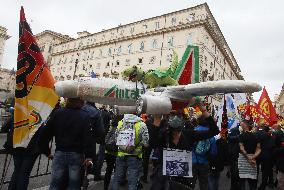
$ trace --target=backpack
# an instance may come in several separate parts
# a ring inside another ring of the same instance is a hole
[[[112,126],[109,129],[109,130],[105,138],[105,149],[110,152],[117,152],[118,150],[118,146],[116,144],[116,136],[115,131],[116,133],[116,128]]]
[[[205,155],[209,152],[211,145],[210,139],[208,139],[204,140],[198,141],[195,147],[195,153],[199,155]]]

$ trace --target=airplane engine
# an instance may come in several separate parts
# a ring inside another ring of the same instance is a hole
[[[137,113],[138,114],[146,113],[147,114],[168,114],[170,113],[172,109],[172,105],[170,100],[168,97],[158,96],[146,95],[142,95],[137,101],[136,105]]]

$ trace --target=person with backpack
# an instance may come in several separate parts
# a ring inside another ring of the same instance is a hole
[[[188,177],[184,177],[181,175],[173,177],[169,175],[163,175],[163,165],[165,160],[163,160],[164,156],[163,156],[165,149],[170,149],[176,151],[180,151],[185,152],[192,151],[195,142],[205,139],[211,138],[219,133],[217,125],[212,117],[207,111],[205,107],[201,106],[202,115],[201,117],[207,122],[208,126],[208,130],[204,131],[196,131],[187,126],[185,121],[183,117],[177,114],[169,116],[169,119],[165,119],[161,121],[157,147],[159,151],[157,155],[158,155],[158,165],[154,175],[150,190],[163,190],[167,188],[172,189],[192,189],[192,184]],[[190,171],[190,165],[188,169]],[[187,169],[186,167],[183,168]]]
[[[116,162],[116,171],[114,175],[112,187],[113,190],[117,190],[119,188],[119,184],[123,179],[125,175],[125,171],[127,170],[128,184],[129,190],[137,190],[138,186],[140,170],[142,166],[142,146],[148,146],[149,137],[148,130],[146,125],[141,118],[133,114],[125,114],[122,120],[118,122],[118,125],[116,131],[116,145],[118,145],[118,150]]]
[[[109,185],[110,183],[112,172],[113,171],[115,167],[115,163],[117,155],[118,148],[116,144],[116,131],[118,123],[123,117],[123,115],[116,115],[111,122],[111,126],[110,126],[105,138],[105,151],[106,169],[104,180],[104,190],[108,190]]]
[[[193,180],[193,186],[195,186],[196,182],[197,178],[199,182],[199,186],[200,190],[207,190],[208,188],[209,167],[209,157],[217,155],[216,139],[213,137],[207,139],[196,142],[194,144],[192,152],[192,160]],[[208,122],[207,124],[203,117],[199,118],[198,119],[198,126],[193,130],[198,131],[207,131],[208,129]]]

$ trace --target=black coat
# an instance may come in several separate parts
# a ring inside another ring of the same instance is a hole
[[[91,137],[92,139],[91,132],[91,123],[90,118],[87,112],[81,109],[69,108],[61,108],[54,111],[47,123],[41,135],[41,143],[48,144],[51,139],[55,136],[56,150],[57,151],[70,152],[74,152],[83,153],[86,157],[91,158],[94,153]]]

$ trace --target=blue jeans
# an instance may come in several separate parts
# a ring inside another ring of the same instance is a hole
[[[61,190],[61,186],[64,182],[66,173],[68,173],[68,189],[71,190],[76,190],[80,189],[81,183],[81,167],[83,163],[83,154],[78,153],[74,152],[68,152],[56,151],[54,157],[52,165],[52,171],[51,182],[49,190]]]
[[[9,184],[8,190],[26,190],[28,187],[29,181],[29,177],[31,172],[33,168],[33,166],[38,156],[39,155],[33,155],[15,154],[17,155],[13,155],[14,165],[14,172],[13,172],[11,180]]]
[[[218,190],[219,188],[219,182],[220,176],[220,172],[211,172],[209,173],[208,182],[208,190]]]
[[[113,180],[112,186],[112,190],[118,190],[120,182],[124,179],[125,175],[125,171],[127,170],[128,184],[128,189],[131,190],[137,190],[139,175],[142,165],[142,160],[137,157],[131,156],[126,156],[122,157],[117,157],[116,162],[116,169]]]

